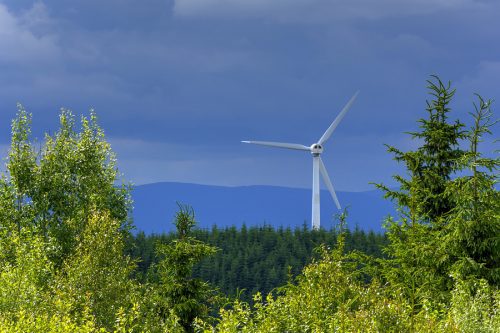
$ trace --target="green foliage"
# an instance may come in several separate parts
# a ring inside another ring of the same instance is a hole
[[[22,309],[33,311],[37,311],[42,307],[45,302],[44,298],[48,290],[48,285],[53,274],[53,267],[48,259],[46,255],[47,245],[37,235],[27,234],[20,235],[14,232],[9,235],[9,240],[14,248],[8,261],[1,262],[0,281],[0,311],[5,318],[15,319],[16,313]]]
[[[70,111],[62,110],[60,117],[60,128],[54,136],[46,135],[39,149],[30,140],[31,116],[19,105],[19,114],[12,124],[12,142],[7,163],[7,173],[0,178],[0,332],[184,332],[178,316],[170,309],[164,309],[162,316],[157,314],[158,300],[157,284],[141,284],[132,278],[136,265],[124,252],[125,239],[128,235],[130,198],[128,186],[116,186],[118,174],[115,158],[93,113],[88,118],[82,117],[80,131],[75,130],[75,120]]]
[[[429,94],[435,99],[427,102],[427,108],[428,118],[419,120],[421,132],[409,132],[413,139],[421,140],[422,144],[416,151],[404,152],[392,146],[387,145],[389,152],[394,154],[394,159],[405,164],[409,178],[407,179],[399,175],[394,176],[395,180],[400,183],[400,189],[395,191],[381,184],[376,186],[385,191],[385,196],[397,202],[401,212],[411,225],[421,222],[428,222],[434,226],[438,223],[438,219],[447,213],[453,208],[454,204],[445,193],[446,186],[452,175],[458,171],[456,161],[466,153],[459,146],[459,140],[467,137],[462,129],[464,125],[460,122],[449,123],[448,119],[450,111],[449,104],[455,92],[450,83],[446,85],[436,76],[432,77],[438,82],[428,81]]]
[[[28,332],[33,333],[66,333],[70,332],[75,333],[105,333],[106,331],[102,329],[97,329],[92,321],[90,320],[80,324],[73,321],[70,316],[66,315],[62,316],[58,315],[49,316],[45,314],[35,317],[31,317],[22,311],[19,314],[18,318],[14,321],[7,321],[0,317],[0,333],[24,333]]]
[[[168,244],[158,244],[157,252],[161,259],[156,268],[156,274],[159,281],[156,286],[158,295],[158,312],[162,318],[167,318],[171,312],[178,318],[181,325],[188,332],[193,331],[194,318],[205,319],[209,311],[208,304],[214,296],[214,291],[206,282],[192,277],[193,266],[206,257],[212,255],[216,252],[216,248],[200,241],[191,236],[191,230],[195,225],[194,212],[190,207],[179,205],[179,210],[176,215],[175,222],[177,229],[177,238]]]
[[[73,306],[78,312],[82,312],[88,304],[92,305],[90,309],[98,327],[112,328],[115,323],[115,315],[121,307],[131,304],[134,291],[134,282],[129,278],[135,266],[132,261],[123,254],[123,239],[119,227],[119,223],[107,214],[93,214],[87,222],[87,226],[77,241],[77,247],[74,253],[66,259],[62,268],[57,277],[53,286],[55,294],[60,298],[67,298],[67,302],[73,302]]]
[[[321,257],[306,267],[294,282],[280,289],[277,296],[270,294],[264,299],[259,292],[255,296],[255,303],[252,308],[248,303],[237,300],[228,307],[221,309],[219,322],[215,327],[202,323],[198,323],[198,332],[281,332],[449,332],[497,332],[500,326],[500,306],[498,289],[490,286],[486,280],[455,280],[451,301],[447,307],[436,309],[431,298],[423,301],[419,311],[415,313],[411,301],[398,286],[382,283],[376,277],[367,283],[364,278],[367,271],[365,265],[371,265],[370,258],[354,252],[343,254],[343,243],[341,240],[333,250],[320,247]]]
[[[485,279],[471,279],[465,280],[458,279],[452,292],[451,306],[446,319],[441,324],[442,331],[465,332],[485,332],[491,333],[500,331],[500,290],[491,287]]]
[[[123,247],[128,221],[129,194],[126,185],[119,188],[115,186],[117,174],[113,155],[101,129],[97,125],[95,115],[91,114],[90,121],[83,117],[81,132],[74,131],[74,118],[69,111],[62,111],[60,119],[61,127],[54,137],[46,135],[45,140],[38,153],[30,139],[31,116],[20,105],[18,116],[12,123],[12,142],[7,163],[7,173],[0,178],[0,332],[102,332],[121,329],[134,318],[134,304],[140,304],[144,313],[148,312],[144,302],[139,302],[140,287],[130,276],[135,264],[124,254]],[[145,331],[141,327],[134,332]]]
[[[286,229],[281,228],[275,229],[269,226],[256,226],[248,227],[244,225],[239,229],[234,227],[222,229],[215,227],[209,230],[192,230],[192,234],[195,238],[220,249],[213,255],[204,259],[193,267],[193,276],[209,282],[225,294],[232,297],[238,296],[242,300],[253,304],[252,296],[259,291],[264,296],[277,287],[286,284],[291,277],[297,276],[315,255],[314,249],[322,244],[332,247],[337,243],[338,230],[310,230],[306,228]],[[144,280],[148,274],[148,270],[158,262],[159,258],[155,256],[155,243],[167,244],[177,237],[175,233],[159,235],[146,235],[141,232],[130,238],[127,247],[127,253],[138,260],[138,278]],[[354,231],[345,231],[346,242],[345,246],[347,251],[358,250],[376,257],[382,257],[381,248],[386,245],[387,241],[384,235],[371,232],[367,233],[355,227]]]
[[[258,293],[254,308],[245,302],[237,301],[231,307],[221,310],[221,320],[216,330],[220,332],[453,332],[499,332],[500,311],[498,283],[500,220],[498,216],[500,200],[496,187],[498,159],[486,158],[479,153],[478,144],[482,135],[489,133],[493,124],[490,103],[479,97],[479,103],[472,114],[475,123],[471,130],[463,131],[461,122],[448,123],[449,104],[455,91],[435,77],[437,83],[429,82],[429,88],[434,99],[427,104],[428,119],[420,120],[421,132],[409,133],[422,144],[416,151],[404,152],[389,146],[397,161],[404,162],[409,177],[395,176],[400,185],[399,190],[392,190],[382,185],[377,186],[386,192],[386,197],[395,200],[401,213],[399,221],[389,217],[387,224],[389,245],[385,248],[389,258],[378,259],[355,252],[343,254],[341,241],[331,253],[323,248],[321,258],[306,267],[296,281],[281,289],[277,296],[268,295],[264,301]],[[469,139],[469,150],[462,149],[459,145],[462,139]],[[200,325],[200,330],[211,331],[205,326]]]
[[[376,185],[385,191],[385,196],[396,201],[401,215],[399,220],[389,219],[387,225],[389,244],[386,249],[390,259],[385,261],[383,267],[384,278],[393,285],[401,288],[409,300],[414,313],[420,311],[426,301],[432,299],[433,305],[437,310],[449,302],[454,284],[452,272],[460,272],[462,278],[473,276],[487,279],[498,286],[499,238],[500,227],[498,216],[500,198],[495,188],[496,176],[493,172],[498,165],[498,160],[483,158],[478,151],[478,144],[482,135],[490,132],[491,120],[490,102],[479,97],[480,102],[472,116],[475,121],[474,127],[468,131],[462,130],[463,126],[459,121],[448,123],[449,104],[455,91],[435,77],[436,83],[429,81],[430,93],[435,99],[427,103],[428,119],[421,119],[421,132],[411,133],[412,137],[421,140],[421,145],[416,151],[402,152],[391,146],[389,151],[394,153],[397,161],[405,163],[409,178],[394,177],[400,184],[399,190],[391,190],[382,185]],[[461,139],[470,140],[469,150],[462,149],[459,145]],[[469,169],[470,175],[462,176]],[[460,176],[451,178],[460,171]]]
[[[54,282],[57,272],[47,256],[52,245],[39,236],[31,232],[11,233],[8,239],[14,244],[16,249],[8,262],[3,261],[1,266],[0,277],[0,332],[67,332],[71,331],[78,332],[98,332],[94,319],[90,314],[88,304],[76,316],[73,312],[73,300],[60,298],[53,291]]]
[[[255,304],[252,309],[247,303],[238,300],[230,307],[221,310],[219,323],[216,327],[217,332],[360,332],[385,331],[386,327],[391,327],[393,331],[408,331],[409,326],[407,305],[403,299],[394,300],[385,295],[383,287],[375,279],[367,285],[364,281],[363,274],[353,256],[344,254],[344,240],[345,234],[341,234],[336,248],[330,250],[323,246],[319,248],[320,258],[309,264],[297,278],[295,283],[291,282],[279,290],[277,298],[270,294],[263,299],[260,293],[255,294]],[[203,327],[205,332],[209,332],[211,328]]]
[[[75,119],[70,111],[62,110],[60,117],[60,129],[54,136],[46,135],[44,143],[38,154],[34,144],[30,142],[30,130],[31,116],[20,105],[18,116],[12,123],[12,141],[7,165],[8,177],[5,181],[13,196],[10,205],[14,205],[10,210],[12,220],[16,222],[18,229],[27,228],[35,230],[43,236],[52,238],[56,241],[57,251],[51,254],[58,264],[75,250],[77,237],[83,232],[86,222],[94,210],[110,212],[110,217],[120,222],[120,228],[126,228],[128,223],[127,219],[130,203],[128,186],[115,187],[117,178],[116,161],[109,145],[105,140],[103,130],[98,126],[95,114],[92,111],[89,119],[82,117],[80,132],[75,131]]]
[[[401,187],[395,191],[378,184],[398,205],[400,217],[387,219],[387,236],[355,230],[319,231],[261,228],[195,230],[194,210],[182,205],[174,218],[178,233],[158,236],[130,235],[128,217],[130,200],[127,186],[116,187],[117,175],[114,156],[94,115],[82,119],[80,131],[76,131],[74,117],[69,111],[62,111],[59,131],[53,136],[47,135],[38,151],[30,140],[31,117],[20,105],[18,116],[12,123],[12,143],[7,162],[7,173],[0,178],[0,332],[154,333],[217,332],[500,332],[500,200],[497,181],[499,160],[482,155],[479,145],[485,135],[491,134],[494,124],[490,101],[479,97],[472,116],[475,124],[465,132],[460,122],[448,123],[449,105],[455,91],[435,77],[428,87],[433,98],[427,105],[428,118],[420,120],[420,132],[409,133],[422,144],[414,151],[404,152],[389,146],[396,160],[405,163],[408,178],[395,176]],[[236,294],[237,298],[223,306],[216,317],[210,316],[222,298],[205,280],[215,281],[229,294]],[[245,300],[241,287],[250,289],[252,301]],[[462,139],[469,144],[466,149],[459,147]],[[345,226],[346,214],[341,214],[340,223]],[[380,247],[385,244],[386,257],[380,253]],[[142,259],[138,267],[133,257]]]
[[[446,259],[452,264],[451,271],[463,278],[476,277],[484,278],[494,285],[500,286],[500,193],[497,189],[499,159],[488,158],[483,156],[479,150],[478,145],[485,134],[491,134],[490,128],[496,123],[492,120],[491,101],[485,101],[478,95],[479,104],[475,106],[475,112],[471,114],[474,120],[474,126],[468,131],[469,151],[456,163],[468,174],[457,178],[448,183],[447,194],[454,199],[455,206],[448,218],[447,223],[440,238],[442,245],[441,251],[447,254]]]

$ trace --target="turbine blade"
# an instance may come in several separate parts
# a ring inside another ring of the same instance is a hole
[[[260,145],[272,147],[285,148],[287,149],[300,150],[310,151],[310,147],[305,146],[300,144],[288,143],[273,142],[261,141],[240,141],[243,143],[255,144]]]
[[[341,207],[337,197],[334,189],[327,172],[325,167],[321,158],[319,160],[320,172],[325,183],[336,205],[340,211]]]
[[[333,132],[345,115],[353,103],[357,96],[359,92],[360,91],[357,91],[344,107],[339,114],[335,119],[330,126],[325,132],[318,142],[322,146],[329,138]]]

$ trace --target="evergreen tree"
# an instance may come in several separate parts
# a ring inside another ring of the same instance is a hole
[[[427,102],[427,108],[428,118],[423,118],[419,120],[421,130],[417,132],[410,132],[411,138],[419,140],[422,144],[417,150],[404,152],[392,146],[387,145],[389,152],[394,154],[394,160],[404,163],[408,174],[408,178],[398,175],[393,178],[400,184],[400,188],[394,191],[383,185],[376,185],[385,191],[385,197],[396,201],[409,224],[422,223],[428,223],[435,227],[439,225],[440,219],[454,207],[452,200],[445,192],[446,186],[454,173],[458,171],[457,161],[466,152],[459,147],[459,141],[467,136],[462,129],[464,125],[458,120],[453,123],[449,123],[450,102],[455,93],[455,89],[451,89],[451,83],[445,84],[436,76],[432,77],[438,82],[428,81],[429,94],[434,98]]]
[[[179,210],[176,214],[175,221],[177,232],[177,238],[168,244],[158,244],[157,253],[162,258],[157,267],[157,275],[159,279],[158,291],[159,315],[166,318],[173,312],[186,332],[193,332],[193,324],[195,319],[206,319],[209,312],[208,305],[214,296],[213,289],[205,282],[192,276],[193,266],[206,257],[214,254],[217,249],[192,237],[192,230],[195,225],[194,213],[191,207],[179,205]]]
[[[479,149],[479,145],[485,135],[491,134],[491,128],[497,123],[492,120],[491,100],[485,100],[478,95],[479,104],[474,104],[475,112],[471,114],[474,120],[473,126],[467,133],[467,138],[469,142],[469,151],[456,163],[468,174],[458,177],[449,183],[447,190],[448,195],[453,198],[455,205],[447,221],[446,228],[442,234],[440,251],[447,254],[446,260],[452,263],[452,271],[456,277],[464,279],[470,277],[483,278],[493,285],[500,286],[500,193],[497,189],[499,158],[491,158],[483,156]]]
[[[455,282],[452,278],[452,272],[460,267],[461,272],[475,272],[475,277],[484,277],[488,274],[494,274],[496,278],[490,275],[489,280],[497,279],[494,268],[498,260],[498,193],[495,189],[495,176],[491,173],[498,164],[498,160],[481,159],[477,149],[479,137],[488,131],[489,126],[486,114],[490,104],[480,99],[480,105],[474,116],[476,122],[472,131],[464,131],[462,122],[457,121],[453,123],[448,123],[449,105],[455,91],[435,77],[436,83],[428,80],[430,93],[435,99],[427,103],[428,119],[420,119],[421,132],[411,133],[412,137],[421,141],[421,145],[416,151],[404,152],[389,146],[389,151],[395,154],[395,159],[400,162],[404,162],[409,176],[408,180],[398,175],[394,177],[400,184],[399,190],[392,190],[382,185],[376,185],[385,191],[385,196],[396,201],[401,215],[401,220],[388,219],[387,223],[389,244],[386,249],[391,259],[384,262],[384,273],[386,278],[404,292],[415,312],[418,312],[424,301],[432,299],[434,305],[445,304],[449,299]],[[459,147],[460,140],[469,138],[471,144],[468,151]],[[458,172],[463,173],[466,168],[471,169],[472,175],[465,177],[457,177]],[[481,165],[486,172],[478,171]]]

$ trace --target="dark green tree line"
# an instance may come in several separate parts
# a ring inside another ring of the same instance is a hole
[[[285,284],[289,278],[298,275],[314,256],[316,248],[322,244],[334,248],[338,235],[338,230],[310,230],[306,227],[293,230],[286,228],[275,229],[270,226],[256,226],[248,227],[244,225],[239,229],[235,227],[220,229],[215,226],[210,230],[194,230],[190,233],[197,239],[220,249],[219,251],[194,266],[193,271],[194,276],[209,282],[226,295],[235,296],[240,292],[241,299],[250,302],[252,297],[257,291],[266,294],[275,288]],[[168,244],[178,237],[176,233],[157,235],[148,235],[141,232],[130,239],[127,252],[138,261],[138,274],[144,280],[148,275],[148,271],[159,261],[155,249],[157,244]],[[352,231],[346,230],[346,250],[357,250],[376,257],[382,257],[382,249],[386,244],[387,238],[382,234],[377,234],[372,231],[368,232],[356,228]]]

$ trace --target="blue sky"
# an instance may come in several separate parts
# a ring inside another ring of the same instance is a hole
[[[118,157],[120,169],[126,178],[136,184],[164,181],[175,181],[222,185],[266,184],[309,188],[311,180],[311,158],[305,153],[240,144],[240,140],[259,140],[293,142],[309,145],[317,140],[356,90],[361,91],[356,102],[326,145],[323,158],[336,189],[355,191],[371,189],[370,181],[391,183],[391,175],[400,170],[385,151],[384,142],[407,150],[415,146],[403,132],[417,129],[416,119],[425,116],[426,80],[432,74],[437,74],[457,88],[452,117],[464,117],[472,108],[473,92],[500,101],[500,1],[486,0],[121,0],[84,0],[62,1],[0,0],[0,150],[4,153],[9,142],[10,122],[16,112],[16,102],[21,102],[33,115],[34,136],[39,137],[57,127],[57,114],[62,106],[80,114],[94,107]]]

